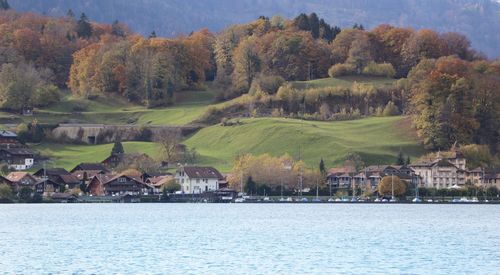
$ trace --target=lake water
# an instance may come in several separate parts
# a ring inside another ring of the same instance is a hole
[[[55,204],[17,205],[0,205],[0,273],[13,274],[114,274],[166,274],[193,273],[227,274],[242,273],[275,274],[306,273],[310,274],[327,273],[385,274],[389,273],[422,274],[500,274],[500,206],[492,205],[385,205],[363,204]]]

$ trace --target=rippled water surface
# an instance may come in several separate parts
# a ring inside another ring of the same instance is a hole
[[[274,204],[62,204],[19,205],[0,205],[0,273],[44,274],[49,273],[113,274],[212,273],[222,274],[247,273],[347,273],[466,274],[498,274],[500,270],[500,206],[488,205],[406,205]]]

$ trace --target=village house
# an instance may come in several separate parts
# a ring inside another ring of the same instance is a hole
[[[115,175],[106,175],[96,174],[89,182],[87,188],[93,196],[122,196],[129,195],[134,196],[151,194],[153,191],[153,187],[144,182],[137,176],[127,175],[123,174]]]
[[[81,183],[85,183],[91,179],[93,177],[98,174],[106,174],[111,172],[102,164],[100,163],[80,163],[71,170],[70,173],[78,179]]]
[[[180,166],[177,170],[175,176],[176,181],[181,185],[181,192],[188,194],[197,194],[209,191],[214,191],[219,189],[219,181],[223,180],[223,177],[219,171],[212,167],[186,166]]]
[[[80,180],[75,176],[63,168],[49,168],[45,169],[43,168],[34,173],[34,175],[42,179],[49,179],[53,182],[67,189],[72,189],[80,186]]]
[[[484,171],[481,167],[477,167],[477,168],[467,171],[466,176],[466,181],[469,182],[474,185],[483,185],[484,183],[483,181]]]
[[[16,134],[13,132],[5,130],[0,130],[0,147],[14,147],[19,146],[19,142]]]
[[[355,168],[350,166],[346,166],[344,167],[332,168],[328,170],[327,179],[327,184],[334,188],[349,188],[352,186],[352,182],[353,178],[357,172]]]
[[[25,172],[10,172],[5,178],[9,181],[11,186],[16,193],[20,191],[23,187],[27,187],[35,191],[35,186],[40,180],[29,173]]]
[[[34,191],[39,194],[40,194],[44,197],[51,197],[56,193],[61,193],[62,191],[62,184],[58,182],[56,182],[48,178],[41,179],[41,180],[37,182],[34,186]]]
[[[6,162],[9,168],[19,171],[20,170],[26,170],[31,168],[34,164],[34,152],[29,149],[25,148],[2,148],[0,151],[0,161]]]
[[[485,187],[495,187],[499,189],[500,189],[500,171],[489,171],[484,173],[484,180],[482,181]]]
[[[101,162],[106,168],[111,169],[115,168],[119,165],[122,160],[124,156],[124,154],[112,154],[106,158],[102,161]]]
[[[343,167],[330,169],[327,178],[327,184],[329,184],[335,188],[352,188],[353,184],[357,186],[361,186],[369,183],[372,189],[376,189],[383,177],[393,175],[398,177],[409,184],[414,185],[418,183],[420,179],[411,168],[406,166],[388,165],[373,165],[367,167],[361,171],[357,172],[353,167]]]
[[[145,182],[152,187],[153,187],[153,193],[158,194],[162,193],[163,191],[163,187],[170,181],[174,179],[174,176],[170,174],[164,175],[158,175],[152,176],[148,173],[148,177],[144,177],[146,178]]]

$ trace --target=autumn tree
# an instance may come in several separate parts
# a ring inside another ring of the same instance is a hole
[[[392,191],[394,190],[394,196],[398,197],[399,196],[403,195],[406,191],[406,185],[399,177],[395,176],[384,176],[378,185],[378,191],[379,195],[392,195]]]
[[[250,37],[240,42],[240,43],[234,52],[234,61],[235,67],[233,75],[233,81],[235,88],[241,91],[247,91],[256,75],[258,74],[261,68],[261,62],[258,53],[257,45],[254,37]]]

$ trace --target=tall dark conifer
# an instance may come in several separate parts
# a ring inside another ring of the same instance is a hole
[[[314,39],[315,39],[319,38],[320,34],[320,25],[318,15],[317,17],[316,13],[311,13],[308,17],[308,21],[311,33]]]
[[[91,36],[92,32],[92,27],[88,20],[87,15],[86,17],[85,13],[82,13],[79,20],[78,20],[76,28],[76,32],[79,38],[80,37],[87,38]]]
[[[6,10],[10,9],[10,4],[9,6],[8,0],[0,0],[0,10]]]

